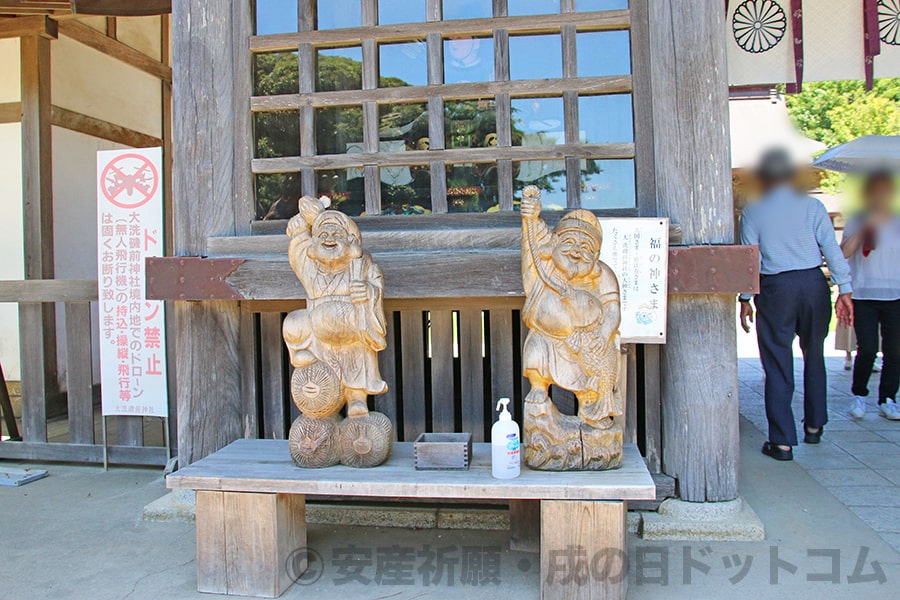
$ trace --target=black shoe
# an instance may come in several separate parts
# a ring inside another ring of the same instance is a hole
[[[820,443],[824,427],[820,427],[818,431],[814,433],[812,432],[804,425],[804,432],[805,434],[803,442],[807,444],[818,444]]]
[[[793,456],[792,449],[785,450],[770,442],[765,442],[762,448],[762,453],[778,461],[793,461]]]

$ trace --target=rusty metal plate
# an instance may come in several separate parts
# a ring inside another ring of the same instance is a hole
[[[759,250],[757,246],[695,246],[680,248],[671,248],[669,254],[669,269],[668,288],[669,294],[728,294],[749,293],[754,294],[759,292]]]
[[[242,296],[225,280],[246,260],[242,259],[209,259],[197,257],[155,257],[146,259],[146,284],[147,300],[179,300],[190,301],[213,300],[241,300]]]

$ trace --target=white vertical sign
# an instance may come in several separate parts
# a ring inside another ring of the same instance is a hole
[[[163,256],[162,148],[98,151],[97,156],[98,195],[98,268],[100,328],[101,335],[100,352],[103,415],[150,416],[164,417],[168,415],[164,305],[162,301],[147,301],[145,289],[145,258]]]
[[[662,218],[601,218],[600,222],[603,229],[603,241],[600,258],[609,265],[616,274],[620,288],[621,316],[620,334],[623,340],[639,343],[666,343],[668,252],[669,220]]]

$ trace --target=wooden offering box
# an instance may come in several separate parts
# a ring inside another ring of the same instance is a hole
[[[414,443],[415,469],[420,470],[464,470],[468,469],[472,453],[472,433],[421,433]]]

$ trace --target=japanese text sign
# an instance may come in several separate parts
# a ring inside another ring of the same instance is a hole
[[[600,258],[609,265],[616,274],[620,285],[621,318],[620,333],[623,340],[636,343],[665,343],[666,337],[668,255],[669,223],[667,219],[653,218],[600,218],[603,231],[603,241]]]
[[[166,417],[168,413],[164,304],[160,301],[147,301],[145,290],[145,258],[163,255],[163,235],[162,157],[160,148],[99,151],[97,155],[98,193],[98,265],[102,407],[103,415],[151,416]]]

